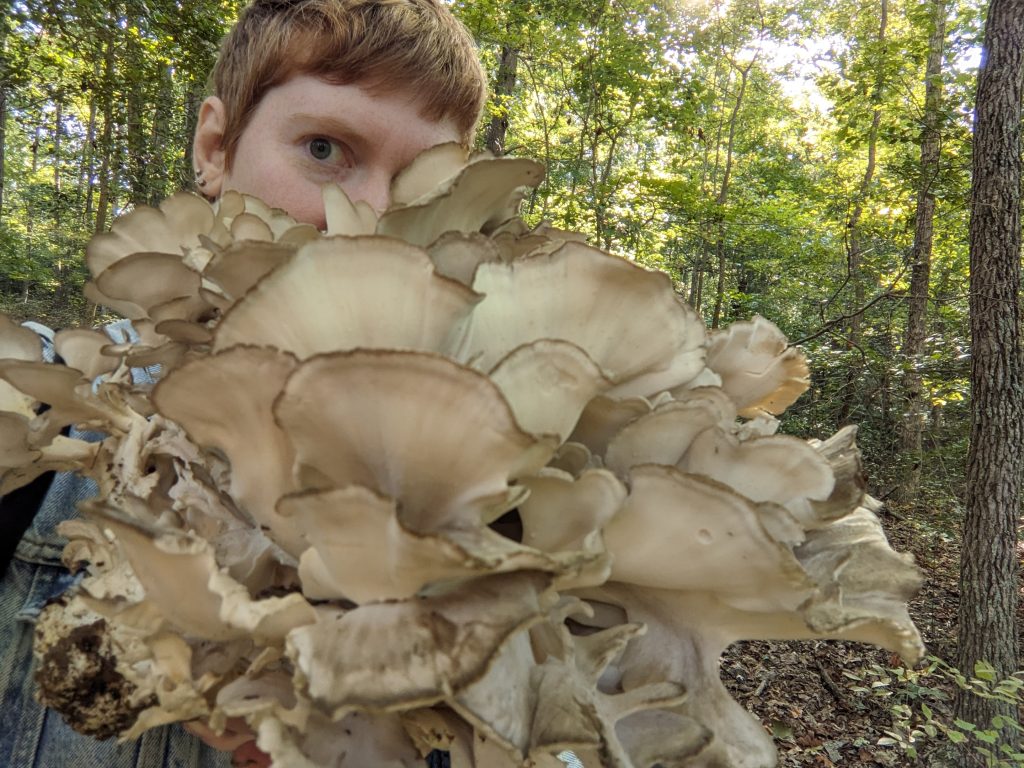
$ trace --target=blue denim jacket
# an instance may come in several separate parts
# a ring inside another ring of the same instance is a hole
[[[26,531],[0,584],[0,760],[1,768],[227,768],[231,756],[208,747],[176,725],[150,730],[135,742],[119,744],[113,739],[101,741],[75,733],[58,714],[41,706],[34,697],[32,642],[35,621],[46,601],[62,592],[76,580],[61,564],[60,557],[65,541],[54,530],[59,522],[77,515],[76,503],[96,494],[93,482],[70,474],[57,474],[30,528]],[[113,339],[119,342],[132,332],[127,323],[116,323],[106,329]],[[45,356],[52,359],[52,348],[46,328],[29,324],[43,338]],[[138,371],[138,378],[145,378],[148,372]]]

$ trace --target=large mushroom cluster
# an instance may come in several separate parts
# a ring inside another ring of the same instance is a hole
[[[381,215],[328,187],[326,234],[231,192],[215,206],[187,193],[131,212],[89,245],[90,297],[131,319],[130,332],[119,341],[92,329],[57,334],[58,364],[43,363],[36,334],[7,322],[0,330],[0,465],[4,492],[48,470],[76,471],[95,480],[98,494],[64,525],[66,565],[86,574],[77,589],[46,609],[36,630],[41,696],[86,734],[130,738],[168,721],[246,719],[277,766],[419,766],[432,749],[448,750],[455,768],[552,767],[570,749],[589,767],[772,766],[776,758],[770,737],[725,691],[716,669],[721,651],[738,639],[835,637],[876,643],[914,660],[922,646],[904,606],[919,581],[914,565],[889,547],[866,495],[852,428],[819,443],[776,434],[776,417],[807,388],[807,366],[774,325],[759,316],[711,335],[665,277],[547,226],[530,229],[515,214],[522,190],[540,182],[543,168],[530,160],[471,157],[453,145],[429,150],[395,181],[392,207]]]

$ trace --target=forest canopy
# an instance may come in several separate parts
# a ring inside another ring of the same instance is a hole
[[[902,392],[908,365],[921,376],[920,411],[932,468],[961,448],[968,367],[966,309],[968,180],[971,101],[979,48],[981,10],[977,1],[943,5],[948,30],[941,68],[942,100],[938,108],[939,162],[928,186],[936,204],[926,334],[912,362],[897,354],[905,346],[925,101],[925,74],[934,3],[902,0],[771,2],[753,0],[665,2],[512,0],[504,3],[459,0],[451,5],[477,39],[493,88],[479,137],[480,146],[543,160],[548,178],[527,203],[527,217],[589,232],[599,245],[671,273],[679,292],[715,326],[763,313],[804,346],[815,371],[815,386],[787,422],[789,432],[816,434],[850,421],[861,422],[866,454],[878,463],[876,493],[892,490],[899,478],[892,461],[906,404]],[[220,38],[239,9],[236,0],[84,2],[16,2],[4,20],[0,72],[3,162],[0,168],[0,286],[6,310],[62,327],[93,319],[81,296],[84,243],[118,214],[191,185],[190,135]],[[947,498],[957,496],[956,479],[926,472],[922,481]]]

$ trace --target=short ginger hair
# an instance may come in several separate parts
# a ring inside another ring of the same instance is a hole
[[[263,96],[272,88],[299,74],[313,75],[333,84],[358,84],[372,91],[409,93],[420,105],[423,118],[437,121],[451,119],[465,145],[470,146],[486,96],[486,82],[471,35],[439,0],[252,0],[224,40],[211,77],[213,93],[226,105],[226,122],[222,144],[229,167],[242,133]]]

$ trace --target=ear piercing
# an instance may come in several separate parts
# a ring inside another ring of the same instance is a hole
[[[208,181],[203,178],[203,173],[202,169],[196,168],[194,172],[195,178],[195,183],[201,188],[205,186]]]

